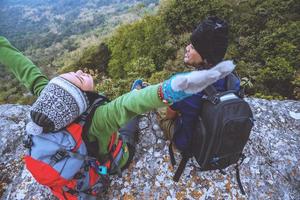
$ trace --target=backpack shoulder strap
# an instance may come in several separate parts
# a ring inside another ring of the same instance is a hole
[[[98,94],[98,98],[96,98],[92,104],[80,117],[80,121],[83,122],[84,127],[84,131],[82,132],[86,132],[85,129],[88,130],[89,127],[91,123],[91,119],[92,119],[96,109],[100,106],[104,104],[105,102],[109,102],[109,99],[106,97],[102,95]]]
[[[234,90],[235,89],[235,85],[237,81],[240,81],[240,79],[238,75],[234,72],[231,73],[225,77],[225,89],[226,91],[230,90]],[[209,97],[215,96],[218,92],[214,86],[212,85],[214,84],[210,85],[206,88],[204,89],[204,93]]]
[[[219,98],[217,96],[218,91],[216,89],[213,85],[210,85],[204,89],[204,92],[206,96],[202,97],[205,99],[206,99],[211,102],[211,103],[216,104],[219,102]]]
[[[80,120],[83,124],[82,138],[85,143],[87,148],[88,154],[89,155],[98,159],[99,161],[98,150],[99,150],[98,143],[97,141],[91,142],[88,139],[88,131],[90,127],[92,120],[92,119],[97,108],[102,105],[106,102],[109,102],[109,100],[107,97],[98,94],[98,97],[93,103],[87,110],[87,111],[80,116]]]
[[[171,143],[169,145],[169,152],[171,163],[173,167],[176,165],[176,162],[173,150],[172,146],[173,144],[172,140]]]
[[[208,96],[213,96],[217,94],[217,90],[216,89],[213,85],[210,85],[204,89],[204,93]]]
[[[225,89],[228,90],[235,90],[236,82],[239,81],[240,81],[240,80],[239,76],[235,73],[232,73],[228,74],[225,78]]]
[[[173,178],[174,181],[177,182],[178,182],[181,176],[181,175],[183,172],[189,159],[189,156],[185,155],[187,154],[182,154],[182,158],[177,169]]]
[[[84,125],[90,122],[86,119],[89,117],[93,117],[95,111],[97,107],[98,107],[104,104],[105,102],[109,102],[109,99],[106,97],[102,95],[98,94],[97,93],[97,97],[85,112],[80,116],[80,120],[83,121]]]
[[[240,78],[236,72],[233,72],[231,73],[225,77],[226,90],[228,91],[229,90],[235,90],[236,88],[236,83],[237,81],[241,82]],[[235,92],[240,98],[243,98],[245,95],[244,87],[242,87],[241,84],[239,90]]]
[[[178,167],[173,178],[174,181],[177,182],[178,182],[185,168],[188,161],[191,156],[190,157],[188,153],[181,152],[182,158]],[[172,141],[169,146],[169,151],[171,163],[173,167],[176,165],[176,161],[174,155],[174,154],[172,146]]]

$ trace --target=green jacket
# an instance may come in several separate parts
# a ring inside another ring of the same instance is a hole
[[[159,85],[152,85],[154,86],[149,86],[142,90],[135,90],[123,95],[108,103],[97,108],[93,117],[88,137],[90,141],[98,141],[99,147],[99,153],[100,157],[105,155],[109,152],[107,150],[110,138],[113,132],[115,132],[127,122],[135,116],[165,105],[159,98],[157,92]],[[35,65],[19,51],[10,44],[6,38],[0,36],[0,63],[7,67],[17,78],[20,82],[26,86],[33,94],[38,96],[49,81],[47,77],[41,73],[40,69]],[[122,168],[126,164],[128,157],[128,153],[126,143],[123,146],[124,153],[120,164]]]

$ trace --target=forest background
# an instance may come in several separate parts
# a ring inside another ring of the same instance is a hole
[[[112,99],[128,91],[133,80],[140,78],[152,84],[158,83],[176,72],[192,70],[183,65],[184,48],[189,42],[190,34],[197,24],[208,16],[216,15],[227,20],[230,26],[229,47],[225,59],[233,59],[237,65],[236,71],[240,76],[247,95],[269,99],[300,99],[300,2],[296,0],[264,0],[188,0],[184,1],[176,0],[101,0],[79,1],[67,0],[60,1],[34,0],[0,0],[0,35],[5,36],[49,76],[50,78],[60,73],[82,69],[92,74],[96,84],[97,91],[105,94]],[[0,103],[15,103],[28,104],[33,102],[34,98],[4,67],[0,65]]]

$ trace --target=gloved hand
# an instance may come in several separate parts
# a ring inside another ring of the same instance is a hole
[[[214,67],[210,69],[178,74],[173,76],[169,79],[163,82],[161,90],[162,95],[161,93],[160,97],[162,98],[170,104],[180,101],[185,98],[192,95],[197,93],[203,90],[208,86],[212,84],[218,80],[223,78],[233,71],[235,67],[232,61],[223,61],[218,64]]]

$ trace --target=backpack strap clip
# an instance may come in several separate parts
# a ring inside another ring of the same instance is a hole
[[[61,149],[57,151],[51,158],[51,160],[49,164],[52,166],[58,162],[62,160],[67,157],[69,157],[69,155],[67,151],[63,149]]]
[[[208,96],[207,99],[212,103],[216,105],[217,104],[220,102],[220,98],[216,96]]]
[[[218,93],[216,89],[213,85],[209,85],[208,87],[204,89],[204,93],[207,95],[203,98],[206,99],[209,101],[214,104],[218,104],[220,100],[219,96],[218,98]]]
[[[98,174],[105,175],[107,175],[107,167],[105,166],[100,165],[99,167],[98,165],[98,171],[97,169]]]

